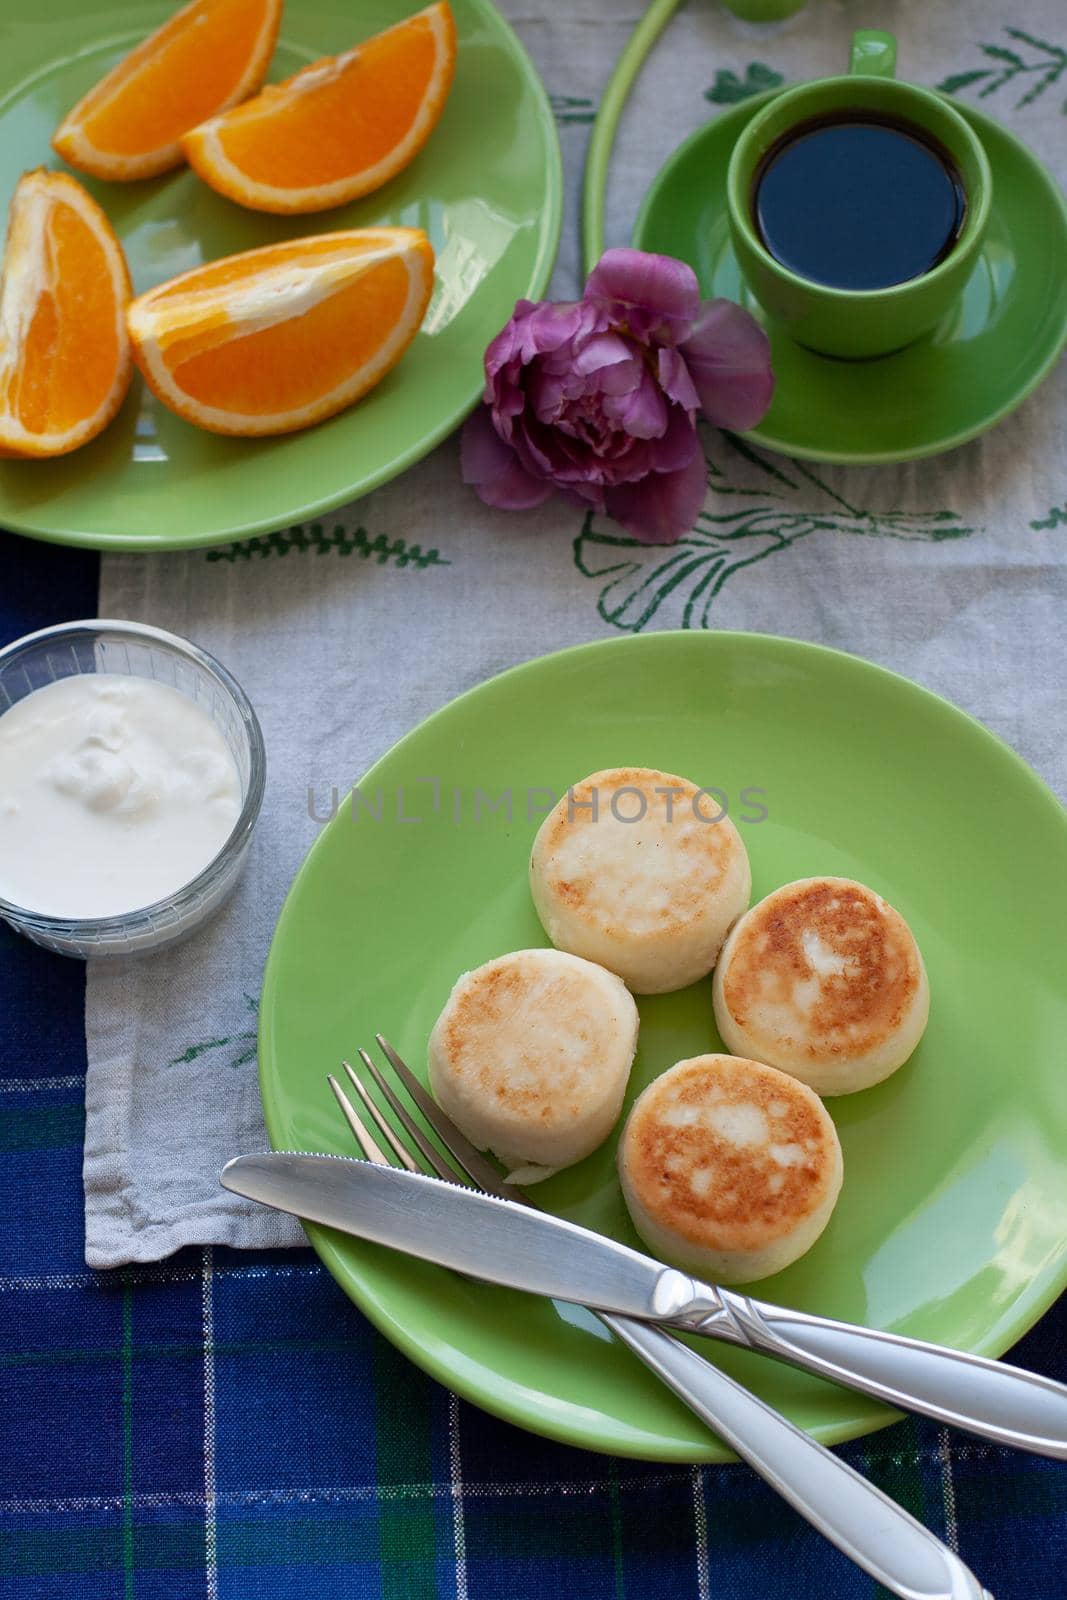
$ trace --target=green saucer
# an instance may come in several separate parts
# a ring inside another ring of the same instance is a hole
[[[876,360],[845,363],[808,352],[769,322],[777,385],[773,405],[761,425],[745,436],[766,447],[796,457],[851,464],[878,464],[940,454],[981,434],[1015,409],[1048,374],[1067,342],[1067,204],[1051,177],[1024,145],[992,119],[962,105],[956,105],[984,142],[994,177],[993,210],[980,261],[960,300],[933,333],[905,350]],[[705,294],[738,300],[767,322],[742,280],[730,241],[725,198],[726,172],[733,145],[744,126],[778,91],[769,91],[720,116],[696,132],[672,155],[651,186],[635,225],[633,242],[638,248],[673,255],[693,264]]]

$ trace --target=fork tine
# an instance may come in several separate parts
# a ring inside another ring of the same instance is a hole
[[[412,1172],[421,1171],[408,1150],[402,1143],[349,1062],[345,1060],[342,1065],[349,1079],[378,1129],[404,1168]],[[349,1110],[345,1112],[350,1127],[355,1133],[355,1127],[352,1118],[361,1121],[346,1097],[342,1100],[343,1091],[337,1090],[338,1098],[344,1111],[346,1102]]]
[[[337,1080],[332,1074],[327,1074],[327,1080],[339,1104],[351,1131],[366,1158],[375,1164],[384,1165],[392,1164],[369,1132]]]
[[[396,1050],[381,1033],[376,1033],[376,1041],[410,1096],[451,1155],[466,1171],[478,1187],[501,1197],[531,1204],[519,1189],[506,1183],[498,1169],[471,1144],[418,1080]],[[385,1089],[385,1084],[381,1074],[376,1072],[376,1081]]]
[[[465,1182],[462,1172],[448,1162],[427,1138],[376,1065],[365,1050],[359,1049],[358,1054],[388,1103],[436,1174],[447,1181]]]

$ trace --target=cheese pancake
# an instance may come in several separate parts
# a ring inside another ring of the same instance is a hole
[[[635,1227],[653,1255],[713,1282],[740,1283],[768,1276],[793,1262],[815,1242],[828,1222],[840,1190],[843,1172],[841,1149],[833,1122],[816,1094],[795,1079],[757,1061],[711,1053],[679,1062],[646,1088],[632,1108],[619,1145],[618,1166],[622,1190]]]
[[[824,1096],[859,1091],[888,1077],[913,1053],[927,1024],[930,988],[920,951],[904,918],[872,889],[839,876],[801,879],[776,890],[739,919],[724,947],[713,985],[714,1014],[720,1035],[730,1051],[764,1060],[801,1079]]]
[[[598,771],[572,787],[543,822],[534,842],[530,866],[530,886],[537,912],[554,945],[600,964],[619,975],[635,993],[661,993],[683,988],[706,976],[714,965],[729,927],[748,904],[752,880],[745,846],[716,795],[683,778],[654,769],[620,768]]]
[[[531,1183],[580,1160],[602,1143],[618,1119],[637,1043],[639,1021],[635,1003],[620,979],[595,964],[556,950],[532,948],[500,957],[460,977],[435,1025],[429,1043],[429,1085],[439,1104],[478,1148],[492,1150],[508,1168],[516,1182]]]

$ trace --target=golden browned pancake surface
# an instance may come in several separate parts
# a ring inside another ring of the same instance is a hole
[[[583,974],[570,969],[555,970],[547,978],[541,965],[505,959],[487,965],[458,987],[440,1036],[440,1050],[448,1059],[454,1077],[520,1117],[536,1116],[543,1123],[567,1122],[579,1114],[593,1062],[587,1059],[587,1046],[594,1031],[590,1011],[590,993]]]
[[[835,877],[802,879],[775,890],[740,918],[728,937],[715,974],[713,996],[716,1020],[724,1041],[732,1051],[761,1059],[800,1077],[821,1094],[849,1093],[883,1080],[912,1054],[927,1022],[930,988],[919,949],[905,919],[875,891],[853,880]]]
[[[729,926],[748,904],[751,879],[745,846],[717,797],[682,777],[655,769],[623,767],[597,772],[573,785],[541,825],[532,849],[530,879],[533,898],[544,927],[555,945],[614,970],[637,993],[667,992],[695,982],[712,968]]]
[[[699,821],[692,807],[699,788],[688,780],[655,769],[621,768],[593,775],[572,787],[573,801],[564,798],[547,819],[539,844],[546,866],[545,885],[578,916],[612,929],[621,921],[631,936],[689,924],[722,885],[733,850],[733,830],[723,831],[721,822]],[[581,834],[594,829],[610,835],[615,849],[624,857],[618,874],[594,870],[583,861],[586,846]],[[706,795],[698,802],[707,818],[716,816],[720,808],[714,797]],[[665,875],[660,857],[665,850],[670,854],[670,876]],[[613,795],[621,815],[635,820],[619,820],[610,809]],[[636,892],[641,883],[654,886],[652,894]],[[623,868],[631,878],[632,888],[620,881]],[[596,819],[591,810],[593,792],[598,795]],[[665,791],[677,791],[669,803]]]
[[[660,1229],[699,1247],[716,1251],[755,1253],[789,1234],[822,1208],[839,1178],[836,1132],[819,1099],[802,1085],[760,1062],[711,1054],[678,1064],[645,1091],[626,1131],[625,1167],[629,1190]]]
[[[558,950],[532,949],[501,956],[460,978],[436,1023],[429,1044],[430,1086],[440,1103],[479,1148],[490,1148],[511,1166],[561,1167],[579,1160],[606,1137],[618,1116],[636,1046],[639,1019],[634,1001],[619,978],[598,966]]]
[[[901,915],[862,886],[841,879],[813,879],[782,889],[753,909],[723,979],[723,994],[733,1018],[743,1028],[769,1005],[796,1010],[804,1019],[804,1036],[794,1041],[811,1056],[828,1049],[864,1053],[878,1046],[900,1026],[919,988],[921,969],[914,940]]]

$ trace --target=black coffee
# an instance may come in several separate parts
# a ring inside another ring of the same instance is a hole
[[[752,206],[756,228],[765,247],[783,266],[812,281],[847,290],[879,289],[908,280],[927,272],[948,254],[959,234],[967,205],[962,179],[947,152],[908,122],[883,120],[865,113],[821,118],[794,129],[768,151],[755,175]]]

